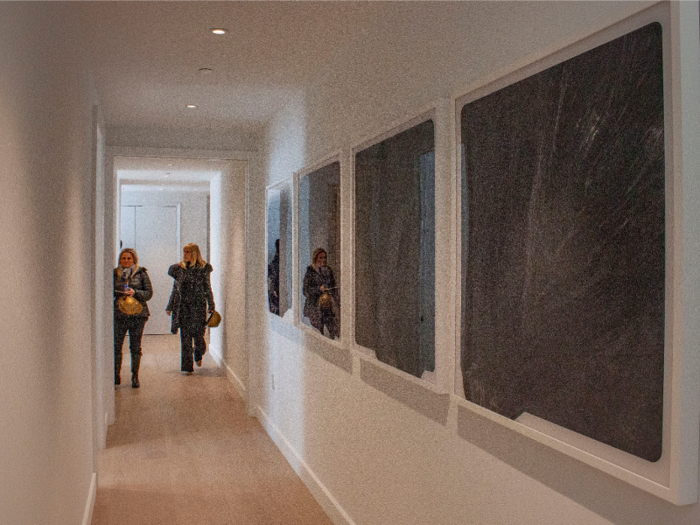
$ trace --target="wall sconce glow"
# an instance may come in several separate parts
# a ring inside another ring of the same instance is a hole
[[[197,106],[193,104],[188,104],[186,107],[190,109],[195,109]]]
[[[222,28],[212,28],[210,31],[215,34],[218,35],[223,35],[229,32],[227,31],[229,30]]]

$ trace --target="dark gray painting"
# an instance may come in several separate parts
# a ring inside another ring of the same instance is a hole
[[[462,113],[463,171],[462,335],[461,362],[466,399],[513,419],[526,412],[653,462],[661,456],[664,360],[665,188],[663,86],[661,25],[651,24],[464,106]]]
[[[358,344],[374,350],[379,360],[417,377],[435,370],[435,294],[434,127],[433,120],[428,120],[357,153],[355,159],[355,337]]]

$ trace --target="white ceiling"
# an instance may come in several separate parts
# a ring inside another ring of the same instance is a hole
[[[123,191],[142,191],[155,187],[173,190],[209,191],[211,181],[228,167],[228,162],[214,159],[162,158],[148,157],[132,157],[120,156],[114,158],[114,168]]]
[[[363,29],[380,8],[378,4],[363,2],[234,1],[228,2],[193,1],[83,2],[73,4],[78,10],[107,128],[143,130],[153,129],[216,133],[259,133],[265,123],[293,97],[320,75],[334,55],[356,38],[361,38]],[[217,36],[208,31],[214,27],[224,27],[230,31],[227,35]],[[214,72],[205,76],[198,72],[199,68],[212,68]],[[198,105],[197,109],[186,109],[189,103]]]

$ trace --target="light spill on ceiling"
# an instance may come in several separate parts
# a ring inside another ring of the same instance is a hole
[[[77,2],[73,5],[79,16],[104,117],[108,128],[115,130],[153,130],[157,133],[181,132],[257,134],[272,116],[307,85],[312,83],[337,52],[361,34],[366,21],[371,19],[374,8],[365,2],[211,2],[207,1],[153,2]],[[212,35],[210,28],[225,27],[230,31],[224,36]],[[210,68],[213,73],[201,74],[199,68]],[[187,109],[186,104],[197,104],[197,109]]]

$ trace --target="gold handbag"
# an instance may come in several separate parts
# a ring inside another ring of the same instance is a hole
[[[213,311],[209,318],[207,322],[207,326],[212,327],[218,327],[221,321],[221,316],[218,312],[214,311]]]
[[[138,300],[131,296],[124,296],[119,299],[117,304],[120,311],[128,315],[136,315],[142,312],[143,306]]]
[[[332,309],[333,305],[333,299],[331,295],[328,291],[324,291],[319,298],[318,303],[319,307],[324,310],[328,310]]]

